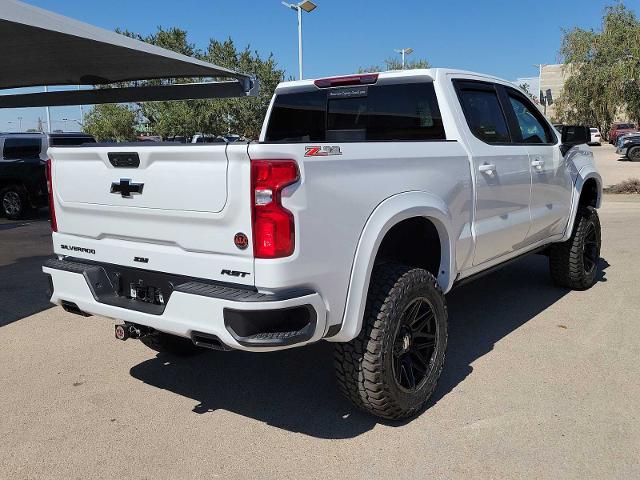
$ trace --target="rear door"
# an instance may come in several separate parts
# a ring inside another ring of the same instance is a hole
[[[463,80],[453,80],[468,128],[465,132],[473,159],[473,166],[476,183],[476,193],[474,226],[476,238],[475,254],[473,263],[474,267],[523,247],[530,225],[530,196],[531,178],[528,153],[525,146],[513,144],[513,134],[505,113],[507,107],[500,92],[500,86],[488,82]]]
[[[532,180],[531,197],[531,227],[527,236],[527,243],[530,244],[564,232],[568,220],[567,216],[571,206],[572,182],[567,164],[558,147],[558,140],[551,127],[537,108],[531,101],[515,89],[505,88],[509,107],[507,112],[509,119],[513,124],[514,140],[526,148],[529,156]]]

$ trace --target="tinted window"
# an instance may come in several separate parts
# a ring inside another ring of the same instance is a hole
[[[41,138],[6,138],[4,143],[3,154],[3,159],[32,159],[39,158],[41,149]]]
[[[510,137],[506,121],[495,90],[491,89],[467,89],[465,88],[460,90],[459,95],[460,99],[468,125],[475,136],[488,143],[501,143],[510,142]]]
[[[277,95],[270,117],[266,137],[267,141],[323,141],[325,137],[326,111],[326,91],[309,92]]]
[[[635,125],[631,124],[620,124],[618,125],[617,125],[616,129],[634,129],[635,127]]]
[[[277,97],[267,131],[267,141],[405,141],[442,140],[446,139],[441,117],[432,83],[407,83],[409,84],[379,85],[338,88],[302,93],[284,94]]]
[[[543,122],[540,117],[539,113],[533,111],[533,109],[520,99],[510,96],[509,98],[512,106],[519,126],[523,143],[540,144],[550,143],[554,142],[549,129]]]
[[[83,137],[77,136],[70,137],[50,137],[50,146],[54,147],[61,146],[70,146],[81,145],[87,143],[94,143],[96,142],[94,138],[90,136]]]

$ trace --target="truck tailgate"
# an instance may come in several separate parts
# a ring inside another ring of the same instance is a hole
[[[244,249],[238,248],[234,241],[236,234],[242,233],[251,238],[250,182],[250,164],[246,145],[151,145],[139,144],[121,145],[50,148],[49,155],[52,160],[52,180],[58,232],[54,234],[54,251],[58,254],[200,278],[247,284],[253,284],[253,257],[251,245]],[[225,271],[247,274],[231,278]]]

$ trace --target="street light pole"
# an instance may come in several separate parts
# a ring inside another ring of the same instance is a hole
[[[22,132],[22,123],[23,117],[19,116],[21,117],[17,117],[19,122],[19,130],[17,131]]]
[[[540,68],[539,69],[539,94],[540,98],[539,99],[543,106],[544,114],[546,117],[547,106],[547,102],[546,95],[543,91],[542,86],[541,79],[543,67],[547,65],[545,64],[535,64],[532,66]]]
[[[51,133],[51,121],[50,108],[48,105],[46,108],[47,125],[47,129],[48,133]],[[48,92],[48,86],[45,86],[44,89],[45,89],[45,93]]]
[[[290,4],[284,1],[281,2],[286,7],[296,11],[297,15],[298,29],[298,49],[299,71],[299,80],[303,80],[303,53],[302,30],[302,12],[303,10],[309,13],[317,8],[316,4],[309,0],[305,0],[297,4]]]
[[[299,47],[298,51],[299,69],[299,80],[303,80],[303,54],[302,31],[302,10],[298,6],[297,10],[298,30],[298,43]]]
[[[81,119],[84,120],[84,111],[82,103],[79,107],[80,107]],[[78,91],[82,90],[81,89],[80,85],[78,85],[77,88]]]
[[[413,50],[412,48],[405,48],[401,49],[397,49],[393,50],[397,53],[400,53],[402,58],[402,68],[404,71],[405,67],[405,56],[410,54],[414,51]]]

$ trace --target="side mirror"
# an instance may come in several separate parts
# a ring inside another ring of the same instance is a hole
[[[563,155],[574,146],[589,143],[591,139],[591,136],[589,127],[572,125],[565,125],[562,129],[561,143],[560,147]]]

